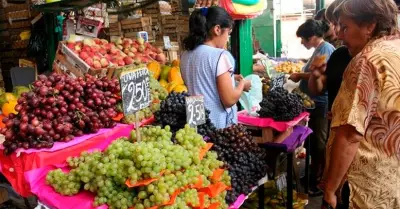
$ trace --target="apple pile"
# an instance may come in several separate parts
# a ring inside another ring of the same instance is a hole
[[[129,38],[118,38],[114,42],[118,49],[119,49],[129,56],[135,60],[135,62],[142,63],[147,63],[151,60],[155,60],[161,63],[161,64],[165,64],[166,60],[166,57],[161,48],[156,47],[152,45],[148,42],[145,42],[143,38],[138,38],[135,40],[133,40]]]
[[[86,39],[82,41],[68,41],[66,46],[70,49],[75,53],[91,67],[95,69],[100,69],[109,67],[111,63],[118,66],[123,66],[130,65],[134,63],[134,59],[131,57],[125,54],[120,50],[116,47],[114,43],[110,43],[106,40],[102,39],[96,39]]]

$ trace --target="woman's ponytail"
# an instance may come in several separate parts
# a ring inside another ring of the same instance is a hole
[[[192,50],[196,48],[198,46],[202,44],[206,41],[208,31],[207,28],[207,21],[206,17],[202,14],[201,10],[195,10],[191,15],[189,21],[189,30],[190,32],[188,37],[183,40],[183,45],[185,50]]]
[[[203,8],[193,11],[189,19],[189,36],[183,40],[183,46],[184,50],[188,50],[189,51],[193,50],[198,46],[203,44],[209,37],[210,31],[214,26],[218,25],[222,28],[233,28],[233,21],[232,17],[228,14],[226,10],[218,6],[214,6],[209,8]]]
[[[330,27],[329,23],[327,21],[321,20],[322,21],[318,21],[319,26],[321,30],[321,32],[322,30],[324,34],[325,33],[329,31]]]

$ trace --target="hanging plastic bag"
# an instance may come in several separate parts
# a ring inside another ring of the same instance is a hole
[[[250,80],[252,85],[251,90],[248,92],[243,92],[239,100],[240,103],[247,112],[252,115],[258,113],[256,113],[259,108],[259,104],[262,100],[262,83],[260,77],[256,75],[250,75],[245,78],[246,80]]]

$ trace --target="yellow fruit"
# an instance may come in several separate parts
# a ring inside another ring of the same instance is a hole
[[[166,89],[167,89],[168,83],[168,82],[164,80],[160,80],[159,82],[161,86],[165,88]]]
[[[184,85],[178,85],[172,90],[178,93],[187,92],[188,90],[186,86]]]
[[[154,78],[157,80],[159,79],[161,72],[161,66],[157,61],[153,61],[151,62],[147,65],[147,69],[148,68],[150,72],[152,72]]]
[[[180,70],[178,67],[172,67],[170,71],[169,70],[168,78],[168,82],[174,82],[178,85],[183,85],[184,83]]]
[[[167,66],[163,66],[161,70],[160,79],[160,80],[164,80],[166,81],[168,80],[168,76],[171,69],[171,67]]]
[[[173,60],[172,64],[171,62],[172,67],[180,67],[180,60],[176,59],[178,60]]]
[[[170,82],[167,87],[168,94],[169,93],[171,93],[178,84],[175,82]]]
[[[10,93],[5,93],[6,99],[8,101],[17,100],[17,99],[14,94]]]
[[[2,111],[5,116],[6,116],[7,118],[10,113],[18,114],[17,110],[16,112],[15,109],[16,104],[17,106],[17,102],[16,100],[12,100],[7,102],[2,106]]]

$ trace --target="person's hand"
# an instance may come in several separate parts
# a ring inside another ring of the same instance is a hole
[[[310,66],[310,68],[309,68],[313,76],[317,78],[322,77],[320,76],[324,74],[326,70],[326,66],[328,65],[324,64],[319,67],[314,66]]]
[[[301,77],[299,73],[294,73],[290,75],[289,79],[296,83],[300,81],[301,79]]]
[[[251,89],[252,85],[250,80],[244,80],[245,84],[244,82],[244,91],[247,92]]]
[[[330,110],[327,114],[327,118],[329,121],[332,120],[332,113]]]
[[[235,74],[234,77],[235,81],[239,82],[244,79],[242,75],[238,74]]]
[[[323,201],[324,201],[330,206],[333,208],[336,208],[337,206],[337,197],[334,192],[327,192],[327,190],[324,194]],[[325,209],[324,205],[320,208]]]

